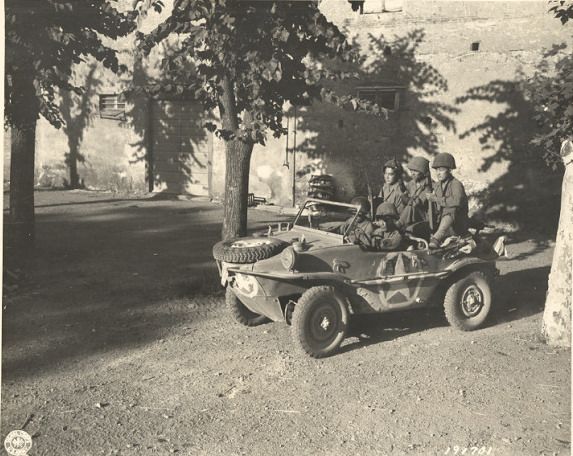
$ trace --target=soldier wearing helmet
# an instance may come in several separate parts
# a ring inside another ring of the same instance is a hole
[[[363,196],[353,197],[350,204],[359,206],[358,212],[356,218],[352,216],[346,220],[339,230],[339,234],[346,234],[348,238],[352,243],[358,240],[367,244],[370,244],[370,237],[374,229],[370,216],[370,204],[369,199]]]
[[[428,201],[426,194],[433,191],[433,185],[430,174],[429,161],[422,157],[414,157],[407,164],[413,179],[406,184],[407,196],[403,196],[405,207],[400,214],[400,221],[403,227],[419,222],[428,221],[428,205],[433,204]]]
[[[404,196],[406,195],[406,188],[403,182],[402,177],[403,172],[402,167],[396,159],[391,159],[384,164],[384,183],[380,191],[379,196],[383,202],[388,202],[393,203],[399,213],[405,208]]]
[[[377,209],[374,223],[375,228],[371,235],[372,239],[372,245],[376,250],[385,251],[400,250],[402,244],[403,238],[398,228],[398,222],[399,214],[394,204],[387,202],[382,202]]]
[[[432,166],[436,171],[438,179],[433,192],[426,194],[429,200],[436,203],[438,210],[438,227],[430,241],[430,247],[437,248],[448,236],[457,235],[462,235],[467,232],[468,218],[468,199],[463,184],[458,180],[452,176],[452,170],[456,168],[455,158],[450,153],[439,153],[434,159]]]

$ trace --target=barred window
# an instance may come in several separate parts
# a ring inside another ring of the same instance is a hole
[[[123,120],[125,117],[125,100],[123,94],[99,94],[99,110],[101,118],[116,120]]]

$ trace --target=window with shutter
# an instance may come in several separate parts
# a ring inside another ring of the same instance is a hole
[[[101,118],[116,120],[125,120],[125,101],[124,97],[120,94],[99,94],[99,112]]]

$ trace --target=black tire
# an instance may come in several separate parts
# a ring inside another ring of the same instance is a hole
[[[445,294],[444,303],[444,310],[447,321],[452,326],[463,331],[471,331],[482,327],[490,313],[492,305],[492,295],[489,276],[481,271],[474,271],[464,276],[451,285]]]
[[[236,321],[245,326],[252,327],[263,324],[269,321],[266,317],[251,311],[243,304],[229,286],[226,289],[226,304],[232,315]]]
[[[239,263],[243,264],[250,263],[269,258],[281,252],[289,244],[278,239],[263,237],[256,238],[253,237],[249,238],[238,238],[225,241],[221,241],[214,245],[213,250],[213,255],[216,260],[233,263]]]
[[[292,336],[295,343],[307,354],[315,358],[322,358],[333,354],[339,347],[346,335],[348,324],[348,311],[344,297],[332,287],[326,286],[319,286],[308,289],[299,299],[294,309],[292,320]]]

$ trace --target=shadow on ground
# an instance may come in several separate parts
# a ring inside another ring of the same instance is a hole
[[[104,352],[124,353],[134,347],[153,343],[167,336],[174,326],[184,324],[192,325],[197,318],[205,318],[210,314],[205,310],[222,304],[223,297],[216,265],[211,256],[212,247],[220,238],[222,214],[221,207],[205,201],[119,200],[101,199],[68,203],[63,208],[55,201],[38,201],[36,246],[33,257],[25,259],[15,247],[7,244],[4,251],[5,268],[22,268],[25,272],[24,281],[15,288],[4,291],[3,334],[3,373],[6,381],[64,368],[71,363],[88,362]],[[263,211],[253,211],[251,229],[263,229],[272,216]],[[57,191],[43,198],[57,199]]]

